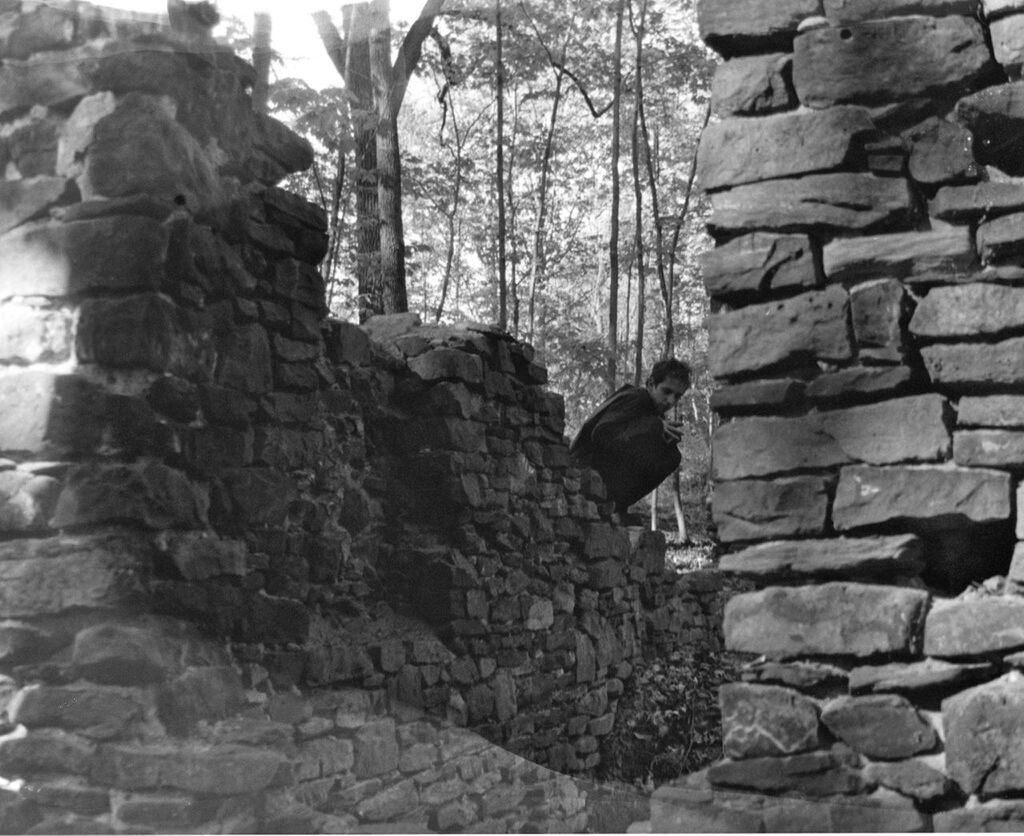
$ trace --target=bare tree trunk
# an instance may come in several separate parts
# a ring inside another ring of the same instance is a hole
[[[449,103],[453,134],[455,138],[455,176],[452,191],[452,200],[445,213],[447,233],[445,263],[440,296],[435,316],[435,322],[440,322],[446,301],[454,263],[457,227],[456,221],[461,207],[461,196],[463,176],[462,164],[463,139],[459,132],[458,123],[450,85],[445,90]]]
[[[499,328],[505,331],[508,327],[508,292],[506,270],[506,232],[504,172],[504,81],[503,55],[502,12],[501,0],[495,0],[496,56],[497,138],[496,158],[498,223],[497,234],[498,240]]]
[[[509,242],[511,242],[511,256],[509,268],[508,286],[511,312],[511,334],[518,338],[520,331],[520,304],[518,283],[517,212],[514,196],[514,180],[515,158],[520,116],[519,110],[518,85],[513,87],[513,113],[512,128],[509,143],[508,165],[505,184],[506,198],[507,233]]]
[[[255,73],[255,81],[252,92],[253,110],[259,113],[266,113],[268,106],[270,65],[271,61],[272,26],[270,13],[262,12],[256,12],[254,16],[253,45],[253,66]]]
[[[643,196],[640,165],[639,129],[640,98],[643,94],[638,76],[635,86],[635,106],[633,116],[633,128],[631,134],[631,156],[634,197],[634,238],[635,260],[637,275],[637,316],[634,385],[639,386],[643,376],[643,344],[644,336],[646,281],[643,248]],[[639,41],[638,43],[638,62],[639,60]]]
[[[617,377],[618,327],[618,311],[619,255],[618,250],[619,220],[618,216],[620,199],[618,170],[620,151],[621,92],[622,80],[622,32],[626,0],[618,0],[614,49],[612,146],[611,153],[611,170],[612,176],[610,233],[609,238],[609,260],[610,266],[608,320],[609,325],[606,382],[609,394],[614,391]]]
[[[340,259],[342,232],[342,200],[344,188],[346,158],[343,145],[339,143],[335,175],[333,180],[329,227],[329,238],[328,251],[322,271],[328,290],[327,306],[329,311],[333,303],[337,286],[337,280],[336,276]]]

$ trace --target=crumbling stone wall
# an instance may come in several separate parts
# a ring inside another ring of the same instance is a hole
[[[1024,697],[1019,670],[1024,637],[1019,510],[1024,391],[1020,335],[1024,330],[1024,188],[1021,184],[1024,6],[1014,2],[789,0],[772,4],[700,0],[701,35],[725,58],[714,78],[713,103],[719,119],[703,133],[698,174],[714,209],[708,225],[718,244],[703,261],[707,289],[719,306],[711,321],[710,367],[721,385],[713,400],[724,421],[714,440],[714,513],[727,553],[721,567],[756,579],[763,588],[733,597],[725,612],[726,647],[762,657],[722,691],[724,761],[657,796],[654,826],[834,830],[1013,829],[1024,819],[1019,710]]]
[[[581,830],[587,787],[565,776],[594,769],[635,661],[680,643],[718,647],[721,584],[712,572],[680,578],[664,571],[664,541],[656,534],[623,528],[610,513],[598,477],[569,466],[561,402],[528,347],[482,324],[426,329],[413,316],[379,317],[365,326],[325,321],[324,286],[315,266],[327,248],[324,212],[276,185],[312,161],[310,146],[275,121],[251,112],[252,68],[198,32],[171,31],[161,22],[76,4],[65,7],[0,1],[0,594],[0,829],[13,832],[332,831],[382,823],[398,829]]]

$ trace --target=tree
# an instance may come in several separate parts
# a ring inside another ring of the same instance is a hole
[[[619,274],[618,251],[619,221],[619,175],[622,63],[622,40],[625,0],[618,0],[616,15],[613,83],[611,172],[611,216],[609,238],[609,267],[608,351],[607,386],[609,394],[615,389],[617,373],[618,331],[618,294]]]

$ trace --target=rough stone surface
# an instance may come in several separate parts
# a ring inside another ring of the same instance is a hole
[[[1011,488],[1009,475],[998,471],[925,465],[921,466],[891,467],[848,466],[841,470],[833,510],[833,522],[837,530],[844,531],[896,520],[929,520],[943,522],[995,522],[1009,519],[1011,512]]]
[[[939,799],[947,793],[950,783],[948,778],[941,772],[917,760],[907,760],[892,763],[880,762],[870,763],[865,769],[864,775],[865,779],[924,802]]]
[[[1021,68],[1024,63],[1024,14],[1014,14],[1004,17],[989,21],[989,29],[995,58],[1011,78],[1020,78]]]
[[[720,426],[713,435],[713,476],[718,481],[764,476],[812,468],[825,468],[849,462],[849,458],[836,439],[824,429],[814,417],[786,418],[753,417],[733,420]]]
[[[961,125],[933,117],[908,132],[905,137],[911,144],[911,151],[908,162],[909,175],[917,182],[931,186],[949,183],[960,183],[980,179],[980,172],[973,153],[973,137],[969,130]]]
[[[973,664],[955,663],[937,659],[928,659],[918,662],[855,667],[849,672],[849,689],[852,694],[894,692],[909,693],[937,688],[949,688],[985,679],[991,676],[996,669],[992,664],[984,663]]]
[[[752,233],[707,251],[701,256],[702,272],[706,289],[712,297],[742,297],[755,296],[771,290],[808,289],[820,284],[812,243],[807,236]]]
[[[771,481],[751,480],[723,482],[716,485],[712,501],[712,513],[719,539],[723,542],[763,539],[771,537],[822,534],[825,529],[828,507],[828,495],[825,480],[815,477],[796,477]]]
[[[759,229],[783,231],[801,231],[812,229],[838,233],[875,230],[881,227],[900,229],[910,226],[913,210],[913,202],[907,181],[900,178],[880,177],[864,173],[828,173],[740,186],[710,195],[713,212],[708,225],[713,235]]]
[[[789,406],[798,404],[803,400],[805,385],[803,381],[785,378],[774,380],[766,380],[752,381],[718,388],[712,392],[710,403],[712,409],[724,415],[764,412],[783,409]]]
[[[1024,428],[1024,395],[994,395],[981,397],[965,396],[960,398],[957,405],[957,426],[980,427]]]
[[[991,337],[1005,336],[1021,329],[1024,322],[1024,288],[986,283],[973,283],[933,288],[917,305],[909,327],[914,336],[925,339]]]
[[[906,350],[903,325],[907,312],[906,295],[901,283],[890,278],[859,283],[850,290],[851,319],[859,358],[865,362],[901,363]]]
[[[793,690],[776,686],[730,683],[719,687],[719,700],[722,718],[723,750],[725,757],[736,759],[792,754],[817,748],[819,743],[818,726],[819,707],[815,701]]]
[[[702,134],[698,155],[697,182],[707,191],[765,180],[841,168],[856,153],[858,138],[875,129],[865,108],[845,106],[821,111],[807,111],[770,115],[754,120],[743,118],[728,118],[708,126]]]
[[[700,37],[710,46],[724,55],[740,54],[746,52],[759,52],[785,44],[792,39],[800,22],[804,19],[820,13],[820,0],[781,0],[766,8],[756,0],[742,0],[730,2],[723,0],[704,0],[697,6]]]
[[[993,343],[936,344],[923,347],[921,353],[931,380],[945,389],[956,392],[968,392],[1024,384],[1024,338],[1016,337]]]
[[[781,364],[812,359],[839,361],[848,359],[853,355],[847,329],[848,302],[846,293],[840,288],[830,288],[824,291],[808,293],[780,302],[748,306],[738,311],[710,315],[709,320],[709,363],[713,376],[726,377],[763,370]]]
[[[957,118],[970,128],[975,138],[975,153],[980,163],[992,165],[1013,176],[1024,174],[1024,160],[1021,156],[1021,150],[1024,145],[1021,135],[1021,125],[1024,121],[1024,82],[1016,81],[1007,84],[986,88],[963,98],[957,103],[955,111]]]
[[[946,750],[947,772],[965,793],[978,793],[983,796],[1019,793],[1024,787],[1024,682],[1011,674],[998,680],[960,693],[944,701],[942,705],[943,724],[946,732]]]
[[[880,653],[902,653],[914,650],[918,646],[928,595],[921,590],[849,583],[827,583],[819,586],[790,588],[772,587],[756,592],[742,593],[730,599],[725,608],[724,631],[727,648],[734,651],[764,654],[772,658],[832,654],[864,657]]]
[[[938,17],[948,15],[962,15],[969,16],[975,13],[977,4],[972,0],[823,0],[824,11],[827,18],[832,25],[839,25],[875,19],[911,15],[930,15]]]
[[[953,434],[953,458],[958,465],[969,467],[991,467],[1018,470],[1024,467],[1024,432],[1020,431],[995,429],[960,430]]]
[[[897,535],[886,537],[846,538],[779,541],[757,545],[721,556],[719,566],[721,571],[762,578],[806,578],[821,577],[844,578],[870,576],[887,577],[917,574],[924,566],[921,541],[914,535]],[[720,490],[722,486],[716,486],[716,494]]]
[[[939,189],[935,196],[929,203],[929,214],[933,217],[952,222],[969,222],[984,217],[991,218],[1024,209],[1024,186],[1014,182],[987,181],[970,185],[946,186]]]
[[[797,104],[791,81],[792,70],[791,55],[784,53],[770,53],[736,58],[719,64],[712,79],[712,100],[714,113],[719,116],[761,114],[790,109]]]
[[[933,820],[935,832],[965,832],[969,833],[988,832],[1015,832],[1024,828],[1024,803],[1017,801],[1005,801],[997,800],[978,804],[969,808],[962,808],[936,813]]]
[[[1024,222],[1024,212],[1019,212],[983,222],[979,225],[977,233],[977,246],[982,262],[986,264],[998,264],[1006,262],[1015,262],[1024,252],[1024,232],[1021,227]]]
[[[955,275],[978,266],[970,229],[965,227],[952,227],[937,230],[896,233],[857,237],[837,238],[823,247],[823,270],[829,281],[848,282],[881,277],[906,277]]]
[[[833,693],[846,693],[848,677],[844,669],[826,663],[801,661],[791,662],[757,661],[743,666],[740,673],[742,680],[748,682],[778,684],[796,688],[806,693],[816,694],[820,692]]]
[[[713,785],[749,789],[772,793],[794,791],[806,796],[816,797],[859,793],[865,786],[854,766],[857,761],[848,754],[838,754],[828,751],[817,751],[783,757],[755,758],[736,761],[719,761],[708,769],[708,778]]]
[[[823,705],[821,719],[830,731],[856,751],[869,757],[890,760],[904,759],[933,749],[938,741],[935,731],[919,714],[909,700],[897,695],[842,696]]]
[[[872,367],[854,366],[815,378],[806,385],[805,393],[807,398],[823,406],[828,406],[879,399],[884,396],[904,394],[913,387],[913,373],[907,366]]]
[[[930,656],[951,657],[982,656],[988,653],[1016,650],[1024,646],[1024,599],[1013,596],[992,596],[970,600],[937,602],[928,615],[925,625],[924,652]]]
[[[840,103],[880,104],[923,95],[945,95],[967,92],[990,70],[991,59],[980,24],[975,20],[960,16],[932,17],[918,16],[856,23],[843,27],[825,27],[802,33],[794,42],[794,82],[800,101],[807,106],[821,108]]]

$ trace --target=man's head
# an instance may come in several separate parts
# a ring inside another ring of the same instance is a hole
[[[691,373],[689,365],[683,362],[673,358],[656,362],[647,380],[646,387],[657,407],[663,413],[668,412],[689,388],[690,384]]]

